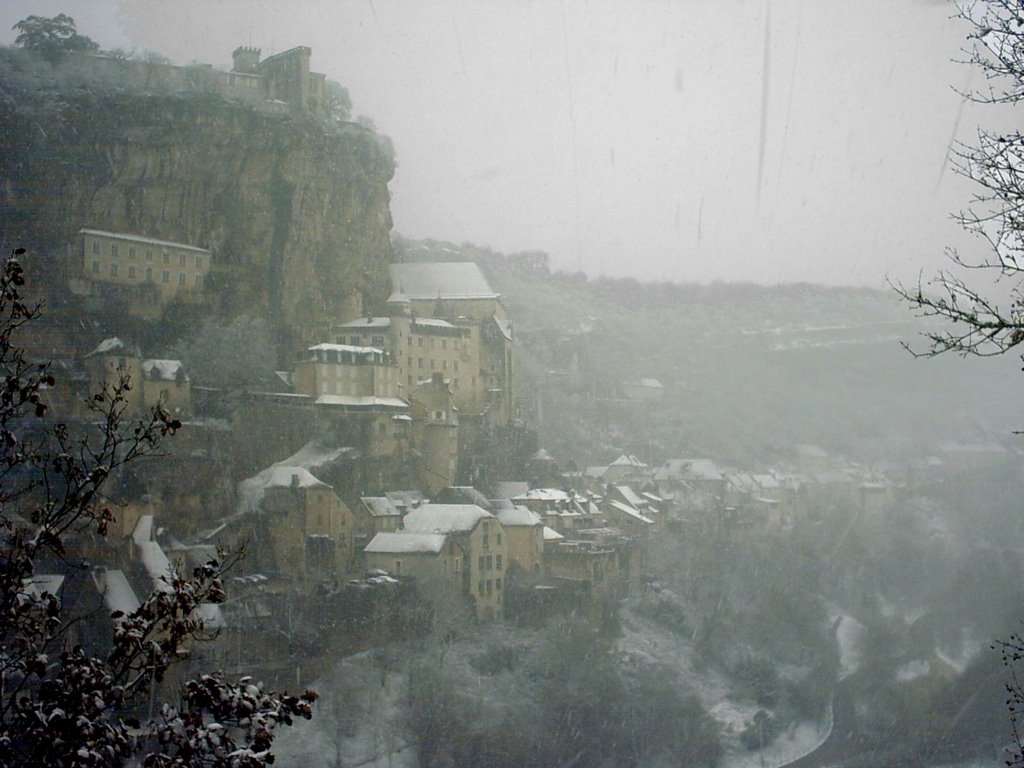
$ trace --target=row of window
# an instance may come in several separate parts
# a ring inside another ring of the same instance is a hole
[[[450,383],[452,391],[458,391],[459,385],[459,377],[455,377],[450,379]],[[414,388],[414,376],[410,374],[407,377],[407,386],[410,391]]]
[[[478,595],[490,595],[494,592],[500,593],[502,589],[502,580],[500,578],[493,580],[480,580],[478,584]],[[499,595],[499,602],[500,600],[500,594]]]
[[[487,570],[493,570],[502,571],[502,555],[499,554],[492,557],[492,555],[480,555],[478,559],[478,570],[482,571]]]
[[[111,256],[115,257],[119,256],[119,246],[115,243],[110,244],[109,252]],[[92,241],[92,254],[101,254],[101,244],[97,241]],[[188,254],[179,254],[178,260],[179,266],[186,266],[188,262]],[[136,259],[136,248],[130,245],[127,250],[129,259]],[[203,257],[199,255],[194,256],[196,268],[202,268],[203,264]],[[171,259],[170,254],[166,251],[162,253],[162,263],[169,264]],[[153,251],[148,249],[145,252],[145,261],[153,261]]]
[[[431,371],[438,370],[437,365],[437,361],[434,359],[429,359],[429,367]],[[416,367],[420,369],[424,368],[425,359],[420,357],[416,359]],[[441,370],[448,370],[449,368],[447,359],[441,359]],[[459,370],[459,360],[452,360],[452,370],[457,371]],[[413,357],[407,357],[407,368],[413,368]]]
[[[370,346],[377,347],[384,347],[386,342],[384,335],[374,335],[370,337]],[[349,337],[348,343],[353,346],[363,346],[363,337],[360,335],[353,335]],[[340,344],[345,344],[345,337],[339,337],[338,342]]]
[[[442,337],[440,340],[442,350],[448,350],[448,339]],[[424,337],[420,336],[416,338],[417,347],[424,347]],[[457,350],[461,350],[462,346],[459,340],[454,340],[453,348]],[[431,337],[429,345],[431,349],[436,349],[436,338]],[[408,339],[408,345],[413,346],[413,336],[411,333]]]
[[[98,275],[102,272],[102,267],[100,261],[93,261],[91,265],[91,270],[93,274]],[[119,277],[119,265],[115,263],[110,265],[109,272],[109,276],[114,277]],[[161,283],[171,283],[171,272],[168,270],[162,270]],[[178,273],[177,282],[178,286],[185,286],[187,283],[187,277],[186,273]],[[143,279],[147,282],[153,282],[153,268],[146,268]],[[128,266],[127,271],[127,279],[137,279],[136,268],[133,266]],[[198,287],[202,285],[203,275],[194,275],[194,285]]]

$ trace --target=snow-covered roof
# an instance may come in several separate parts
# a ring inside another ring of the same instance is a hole
[[[493,319],[500,332],[509,341],[513,341],[513,328],[512,323],[495,315],[494,314]]]
[[[23,582],[24,593],[38,599],[45,593],[58,596],[65,580],[65,576],[60,574],[35,574]]]
[[[101,341],[95,348],[84,357],[90,357],[98,355],[103,355],[115,353],[138,356],[138,349],[134,345],[124,341],[117,337],[110,337]]]
[[[627,504],[633,507],[638,508],[642,506],[646,506],[647,502],[639,497],[629,485],[616,485],[615,488],[623,498]]]
[[[365,408],[376,407],[396,408],[407,409],[409,405],[403,400],[398,398],[369,396],[337,395],[331,395],[325,394],[318,397],[315,401],[315,405],[328,406],[341,406]]]
[[[342,324],[340,328],[351,329],[389,328],[391,323],[391,319],[387,317],[366,317]]]
[[[441,552],[447,540],[447,536],[443,534],[404,532],[382,532],[376,534],[363,551],[370,553],[389,553],[402,554],[431,553],[436,554]]]
[[[663,389],[663,384],[658,379],[652,378],[640,378],[634,382],[635,385],[646,388]]]
[[[544,526],[543,533],[543,537],[544,541],[557,541],[564,540],[564,536],[548,526]]]
[[[373,517],[378,517],[401,516],[401,511],[385,496],[379,497],[362,497],[361,501]]]
[[[202,622],[205,630],[223,630],[227,625],[219,605],[208,603],[200,603],[195,610],[195,613]]]
[[[567,501],[571,498],[568,493],[559,489],[547,488],[534,488],[525,493],[514,497],[512,501],[527,500],[552,501]]]
[[[326,448],[320,445],[315,441],[310,441],[295,453],[280,462],[276,462],[274,466],[297,466],[309,469],[325,465],[354,450],[352,447],[332,447]]]
[[[354,354],[373,354],[382,355],[384,351],[376,347],[358,346],[342,344],[320,343],[307,348],[308,352],[321,351],[327,351],[346,352]]]
[[[636,509],[626,504],[613,500],[608,502],[610,506],[620,511],[633,519],[646,524],[654,524],[653,520],[646,516]]]
[[[494,515],[474,504],[437,504],[427,503],[409,512],[405,517],[403,523],[405,531],[413,533],[464,533],[472,531],[481,520],[494,519]]]
[[[695,459],[690,461],[689,474],[695,478],[707,481],[717,481],[722,480],[722,476],[714,462],[708,459]]]
[[[263,470],[254,476],[242,481],[238,487],[238,507],[240,511],[247,512],[256,511],[268,488],[277,488],[294,487],[307,489],[312,488],[327,488],[331,487],[318,479],[304,467],[296,465],[284,465],[276,464]]]
[[[173,567],[160,545],[154,541],[146,541],[138,544],[140,558],[153,584],[154,589],[165,592],[169,592],[173,589],[170,582],[174,575]]]
[[[91,235],[100,236],[132,242],[151,245],[161,247],[172,247],[178,249],[190,250],[198,253],[209,254],[210,252],[206,249],[181,243],[156,239],[133,234],[126,234],[94,229],[80,229],[78,234],[83,235]]]
[[[150,514],[146,515],[141,515],[138,519],[132,533],[132,539],[137,545],[142,543],[153,540],[154,516]]]
[[[607,471],[608,465],[602,466],[589,466],[585,468],[583,475],[588,478],[599,479],[603,477]]]
[[[477,264],[472,262],[409,262],[390,264],[389,269],[392,285],[401,287],[402,293],[412,299],[495,299],[499,295],[492,289]]]
[[[496,514],[503,526],[509,527],[542,525],[543,521],[540,515],[523,506],[514,505],[510,507],[504,507],[498,510]]]
[[[145,379],[167,381],[176,381],[180,373],[184,381],[189,381],[189,377],[185,374],[183,365],[180,360],[160,359],[145,359],[141,365]]]
[[[139,601],[122,570],[111,570],[97,571],[93,574],[97,589],[102,596],[107,609],[112,613],[118,611],[127,615],[138,609],[140,605]]]
[[[624,454],[612,462],[610,466],[631,466],[641,468],[646,468],[648,465],[635,456]]]
[[[455,328],[455,326],[450,322],[446,320],[437,318],[416,318],[412,321],[414,326],[432,327],[439,328]]]
[[[665,500],[659,496],[649,492],[642,492],[641,495],[646,501],[656,504],[660,504]]]

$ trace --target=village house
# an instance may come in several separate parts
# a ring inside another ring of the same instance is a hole
[[[483,620],[500,618],[503,613],[508,554],[504,528],[497,517],[476,505],[470,504],[434,504],[426,503],[408,513],[403,520],[403,530],[393,536],[413,534],[442,534],[450,536],[464,553],[461,591],[472,600],[477,618]]]
[[[412,442],[420,457],[419,473],[422,486],[432,495],[456,482],[458,463],[458,413],[452,393],[442,374],[435,371],[428,380],[421,381],[410,394]]]
[[[240,483],[238,488],[239,512],[222,525],[220,535],[255,542],[251,562],[254,570],[274,574],[283,579],[319,582],[336,580],[350,569],[354,553],[355,521],[351,511],[330,486],[322,482],[301,466],[275,465]]]
[[[364,550],[366,568],[383,570],[397,577],[414,577],[417,582],[417,588],[429,598],[436,600],[448,595],[462,595],[468,591],[464,574],[468,572],[466,554],[453,535],[438,533],[382,532],[375,535]]]
[[[212,254],[206,249],[182,243],[157,239],[131,233],[119,233],[96,229],[81,229],[77,234],[76,250],[80,260],[80,270],[69,275],[69,289],[75,294],[85,296],[101,294],[108,288],[118,289],[119,305],[133,315],[144,317],[157,317],[164,306],[173,298],[189,301],[199,300],[211,266]]]
[[[88,376],[89,391],[93,393],[102,392],[105,387],[114,385],[124,376],[130,382],[131,388],[122,393],[126,400],[129,414],[136,414],[159,405],[176,416],[187,416],[191,411],[191,397],[190,380],[179,360],[143,359],[138,347],[113,336],[104,340],[83,359]]]
[[[515,566],[527,573],[538,574],[542,571],[544,549],[544,531],[545,527],[542,517],[526,507],[517,505],[506,499],[493,502],[496,507],[494,511],[505,530],[507,546],[509,566]]]

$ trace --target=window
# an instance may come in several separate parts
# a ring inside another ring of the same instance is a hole
[[[111,246],[110,251],[112,256],[118,256],[118,245],[116,244],[111,244]]]
[[[380,335],[374,335],[371,340],[371,344],[374,346],[383,346],[385,342],[384,336]]]
[[[486,580],[485,585],[486,590],[486,594],[488,595],[492,594],[492,586],[493,582],[490,580]]]
[[[146,261],[152,261],[153,259],[153,255],[151,250],[147,250],[145,254],[145,257]]]
[[[417,358],[417,367],[419,368],[423,368],[423,358]]]
[[[395,575],[401,575],[402,571],[402,560],[395,560],[395,566],[394,571]]]
[[[145,275],[145,278],[147,282],[152,282],[152,269],[147,267]]]
[[[99,273],[101,268],[100,266],[100,262],[98,261],[93,261],[92,264],[92,272],[95,273]]]
[[[459,370],[459,361],[457,360],[452,360],[452,365],[455,369],[456,371]]]
[[[486,570],[493,570],[493,559],[491,555],[486,555]]]
[[[202,286],[203,276],[201,275],[196,275],[195,278],[195,284],[198,288]]]
[[[500,533],[496,534],[496,544],[500,546],[502,542],[502,535],[503,534]]]
[[[351,345],[355,346],[359,346],[362,344],[362,340],[361,336],[357,335],[350,336],[350,341]]]
[[[460,558],[456,558],[454,562],[455,566],[454,568],[455,572],[456,573],[460,573],[461,567],[461,562]]]
[[[417,339],[417,346],[422,347],[423,345],[423,339],[424,338],[420,337],[418,338]]]
[[[202,266],[202,257],[197,255],[195,258],[195,264],[196,268],[201,268]]]
[[[501,571],[502,569],[502,555],[498,554],[495,558],[495,562],[496,570]]]
[[[502,588],[502,581],[500,578],[495,580],[495,587],[496,591],[500,592]]]
[[[433,371],[436,367],[436,363],[434,359],[430,359],[430,369]]]
[[[135,267],[133,266],[129,266],[128,271],[128,277],[131,279],[135,278]]]
[[[135,259],[136,255],[134,247],[129,247],[128,253],[129,259]]]
[[[92,241],[92,253],[95,254],[99,254],[100,252],[100,247],[98,242],[96,241]]]
[[[169,264],[170,262],[170,254],[165,251],[162,255],[162,260],[164,264]]]
[[[431,338],[430,341],[430,348],[433,349],[435,348],[436,340],[433,338]]]
[[[447,370],[448,366],[448,362],[445,358],[445,360],[442,360],[442,368],[443,370]]]
[[[110,268],[110,272],[111,276],[117,276],[118,274],[118,264],[114,263],[115,264],[112,264]]]
[[[481,571],[485,570],[485,556],[481,555],[478,558],[478,570]]]
[[[187,258],[185,254],[180,254],[179,257],[179,266],[185,266],[186,264],[186,258]]]
[[[407,367],[412,368],[413,366],[413,358],[411,357],[407,357]],[[410,378],[410,384],[411,382],[411,376]]]
[[[442,349],[447,349],[447,341],[446,339],[442,339],[441,342]]]
[[[167,283],[171,282],[170,281],[170,275],[169,271],[165,270],[162,273],[162,282]]]

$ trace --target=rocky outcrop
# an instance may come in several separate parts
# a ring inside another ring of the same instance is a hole
[[[7,246],[19,244],[61,255],[66,270],[77,269],[79,256],[67,246],[81,227],[127,232],[201,246],[213,251],[214,269],[207,288],[212,302],[265,314],[296,330],[358,314],[360,298],[385,296],[391,222],[387,184],[395,166],[384,141],[364,126],[259,110],[209,94],[134,93],[83,85],[28,89],[23,75],[7,83],[0,73],[0,130],[5,147],[0,159],[0,229]]]

